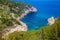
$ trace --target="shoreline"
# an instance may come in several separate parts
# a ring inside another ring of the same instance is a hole
[[[37,12],[37,9],[34,7],[33,6],[31,7],[26,6],[26,8],[22,10],[24,10],[24,11],[21,15],[21,16],[16,19],[21,19],[25,16],[31,12]]]
[[[31,12],[37,12],[37,9],[35,7],[31,6],[32,7],[26,6],[26,8],[22,10],[24,10],[24,11],[21,16],[20,16],[17,18],[15,19],[18,20],[22,25],[23,27],[25,24],[26,29],[25,29],[27,32],[28,28],[27,29],[28,26],[19,19],[21,19],[25,16]]]

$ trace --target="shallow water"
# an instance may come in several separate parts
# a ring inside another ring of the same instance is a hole
[[[56,18],[56,17],[60,16],[60,1],[56,0],[58,1],[54,0],[56,1],[52,0],[48,0],[50,1],[44,0],[45,1],[39,0],[34,0],[36,1],[32,0],[15,0],[13,1],[23,2],[27,3],[35,7],[35,9],[36,7],[38,11],[35,13],[30,13],[28,14],[23,18],[20,20],[27,24],[28,28],[28,30],[35,30],[42,26],[48,25],[47,24],[47,19],[52,16]]]

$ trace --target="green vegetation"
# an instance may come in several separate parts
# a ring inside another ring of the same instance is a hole
[[[15,24],[21,24],[16,19],[18,17],[22,14],[22,12],[24,12],[23,9],[28,5],[24,3],[22,3],[21,2],[19,3],[19,2],[12,2],[11,0],[0,0],[0,31],[2,31],[4,28],[10,27],[14,25],[14,22],[15,22]],[[12,15],[14,16],[12,17]],[[14,15],[13,14],[14,14]],[[14,18],[13,18],[14,17]]]
[[[49,26],[50,25],[43,27],[41,27],[41,28],[37,30],[33,30],[29,32],[16,32],[9,34],[7,38],[6,39],[7,40],[60,40],[60,17],[58,17],[56,21],[53,25]],[[2,39],[2,30],[8,27],[13,27],[15,22],[15,24],[17,24],[22,25],[19,23],[20,22],[15,19],[16,18],[22,14],[23,11],[24,13],[24,10],[23,10],[27,4],[23,3],[19,2],[21,3],[15,2],[10,1],[12,0],[0,0],[0,40],[6,40],[4,39]],[[13,18],[11,13],[13,13],[15,18]]]
[[[8,38],[6,39],[9,40],[60,40],[60,17],[58,18],[57,18],[56,22],[54,24],[50,26],[41,27],[40,29],[31,31],[29,32],[16,32],[9,34]]]
[[[0,0],[0,40],[4,40],[2,38],[2,33],[4,32],[2,32],[5,28],[14,27],[15,24],[21,25],[21,24],[17,19],[16,21],[17,16],[18,18],[22,13],[23,12],[25,11],[23,10],[27,5],[27,4],[19,2],[12,2],[12,0]]]

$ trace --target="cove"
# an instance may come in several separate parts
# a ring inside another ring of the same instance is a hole
[[[36,8],[37,8],[37,12],[35,13],[30,13],[28,14],[23,18],[20,20],[27,24],[28,28],[28,30],[35,30],[43,26],[47,25],[48,21],[47,23],[47,19],[51,17],[52,16],[56,18],[56,17],[60,16],[60,1],[56,0],[52,0],[54,1],[50,0],[51,1],[44,0],[45,1],[39,0],[13,0],[19,2],[24,2],[33,6]]]

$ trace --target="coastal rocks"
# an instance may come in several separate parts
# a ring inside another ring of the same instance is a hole
[[[7,38],[8,34],[12,33],[16,31],[18,32],[23,31],[27,31],[27,25],[24,23],[20,21],[21,25],[15,24],[15,27],[11,27],[7,28],[2,31],[3,33],[1,34],[3,34],[2,38]]]
[[[31,12],[37,12],[37,9],[34,7],[29,5],[25,7],[25,11],[28,10]]]
[[[24,9],[24,11],[20,17],[20,19],[24,17],[26,15],[31,12],[37,12],[37,9],[32,6],[26,6]]]
[[[7,30],[10,32],[8,33],[12,33],[16,31],[27,31],[27,25],[25,23],[21,22],[21,25],[15,24],[15,27],[10,27],[5,29],[4,31]]]
[[[55,19],[56,18],[52,17],[48,19],[48,24],[51,25],[55,23]]]
[[[12,32],[19,31],[17,32],[22,31],[27,31],[27,28],[25,26],[17,25],[17,27],[10,29],[9,33],[14,33]]]
[[[37,9],[33,7],[31,9],[32,12],[37,12]]]

